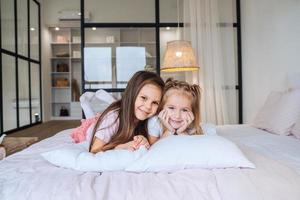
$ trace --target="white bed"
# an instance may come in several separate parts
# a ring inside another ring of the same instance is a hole
[[[138,199],[170,199],[174,200],[179,199],[212,199],[216,200],[255,199],[279,199],[300,200],[300,141],[290,136],[279,136],[244,125],[218,126],[217,133],[237,143],[248,159],[256,165],[256,169],[215,169],[211,170],[205,169],[184,170],[173,173],[149,173],[109,172],[101,173],[82,172],[55,167],[41,157],[40,153],[59,148],[71,142],[69,135],[71,130],[66,130],[53,137],[33,145],[27,149],[13,155],[0,162],[0,200],[36,199],[51,200],[101,199],[116,200],[127,199],[131,200]]]
[[[260,153],[271,158],[280,162],[292,168],[300,174],[300,139],[298,139],[293,136],[287,136],[272,134],[263,130],[252,127],[248,125],[227,125],[223,126],[219,126],[217,129],[218,134],[225,137],[229,139],[237,144],[246,146],[250,147]]]

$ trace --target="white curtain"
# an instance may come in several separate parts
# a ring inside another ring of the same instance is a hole
[[[221,6],[217,0],[184,0],[184,40],[190,40],[194,49],[200,69],[196,76],[202,89],[201,108],[201,118],[203,122],[207,122],[219,124],[237,123],[237,108],[235,84],[236,84],[234,36],[234,30],[232,26],[233,18],[233,11],[232,0],[222,0],[222,5]],[[222,24],[221,22],[220,18],[222,18]]]

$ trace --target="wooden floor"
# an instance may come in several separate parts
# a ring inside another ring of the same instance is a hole
[[[80,125],[80,120],[64,120],[58,121],[54,120],[56,121],[50,121],[22,130],[9,134],[9,137],[38,137],[39,141],[52,136],[61,131],[66,129],[73,128],[74,128]]]

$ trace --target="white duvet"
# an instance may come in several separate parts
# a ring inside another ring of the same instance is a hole
[[[203,169],[178,171],[174,173],[145,173],[111,172],[101,173],[82,172],[55,167],[43,159],[40,154],[47,151],[62,147],[67,143],[71,142],[69,136],[70,130],[66,130],[53,137],[40,142],[19,153],[13,155],[0,162],[0,200],[16,200],[20,199],[41,200],[69,200],[83,199],[100,200],[119,200],[126,199],[130,200],[141,199],[156,199],[160,200],[169,199],[175,200],[180,199],[198,200],[205,199],[223,200],[248,199],[295,199],[300,200],[300,176],[292,167],[284,165],[282,161],[275,161],[256,150],[252,147],[244,145],[240,143],[240,147],[250,161],[256,165],[256,169],[225,169],[209,170]]]

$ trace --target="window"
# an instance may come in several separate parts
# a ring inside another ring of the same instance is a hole
[[[20,128],[33,125],[42,121],[41,92],[41,63],[40,52],[41,48],[40,39],[40,4],[35,0],[18,0],[14,1],[10,0],[1,0],[1,22],[0,75],[1,88],[0,93],[0,122],[1,133],[8,133],[16,130]]]

